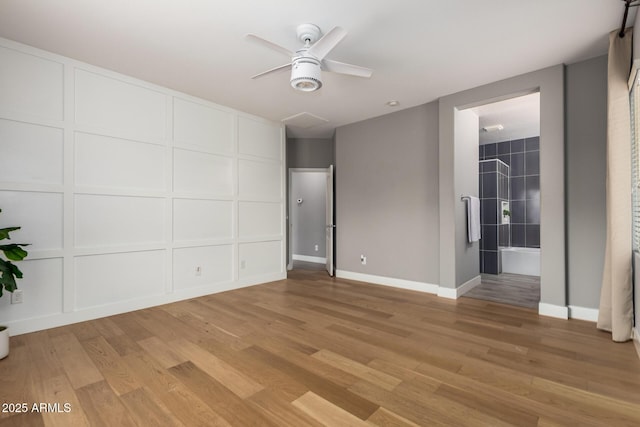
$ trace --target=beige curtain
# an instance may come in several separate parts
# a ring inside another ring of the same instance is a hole
[[[632,291],[631,174],[630,150],[631,142],[630,108],[628,82],[632,53],[632,29],[627,29],[623,38],[619,38],[619,29],[609,34],[610,41],[608,57],[607,153],[606,190],[607,234],[604,270],[597,327],[611,332],[613,341],[623,342],[632,338],[633,313]]]

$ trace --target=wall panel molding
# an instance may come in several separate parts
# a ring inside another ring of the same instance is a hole
[[[8,77],[0,83],[0,210],[0,226],[22,225],[21,237],[33,244],[24,279],[18,284],[25,293],[25,303],[0,312],[0,323],[9,324],[13,335],[285,278],[284,259],[284,125],[107,70],[0,38],[0,66]],[[21,175],[12,172],[11,164],[27,172]],[[0,299],[0,305],[7,304],[8,297]]]

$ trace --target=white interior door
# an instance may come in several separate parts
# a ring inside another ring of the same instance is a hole
[[[330,276],[334,276],[334,266],[333,262],[334,256],[333,252],[334,242],[334,235],[335,225],[333,222],[334,213],[333,198],[334,176],[334,166],[332,165],[327,169],[326,190],[326,236],[326,269]]]

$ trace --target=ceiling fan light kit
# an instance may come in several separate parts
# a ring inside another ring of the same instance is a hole
[[[305,92],[309,92],[317,90],[322,87],[320,62],[312,58],[301,57],[293,62],[292,66],[290,83],[293,88]]]
[[[253,80],[272,73],[279,72],[291,67],[291,73],[290,84],[294,89],[305,92],[315,91],[322,87],[322,71],[331,72],[359,77],[369,78],[373,71],[367,68],[326,59],[325,56],[342,41],[347,34],[345,30],[339,27],[335,27],[327,33],[322,35],[320,28],[313,24],[302,24],[297,27],[296,36],[305,45],[295,52],[253,34],[247,34],[246,39],[257,43],[290,57],[291,62],[271,69],[253,76]]]

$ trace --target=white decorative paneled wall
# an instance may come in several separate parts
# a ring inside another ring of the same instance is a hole
[[[38,119],[63,121],[64,101],[63,91],[64,85],[64,67],[62,57],[56,60],[46,59],[36,54],[30,54],[21,50],[3,46],[4,42],[0,47],[0,100],[0,110],[18,113]]]
[[[12,234],[14,241],[31,243],[29,260],[20,263],[26,277],[18,283],[24,294],[24,303],[11,305],[7,296],[0,299],[0,323],[11,325],[13,334],[26,332],[249,285],[284,278],[284,137],[282,125],[115,73],[0,38],[0,210],[0,227],[18,225],[24,228]]]
[[[151,191],[149,190],[164,191],[166,184],[166,148],[159,145],[77,132],[74,137],[75,139],[74,178],[76,186],[97,187],[124,190]],[[114,174],[115,169],[119,172]]]

